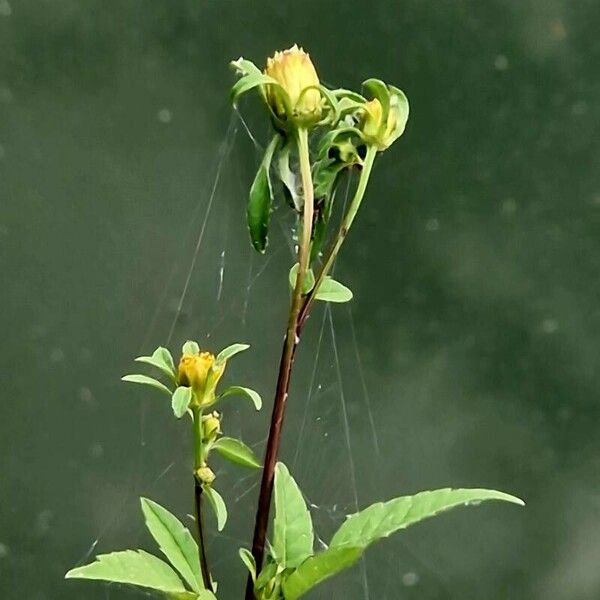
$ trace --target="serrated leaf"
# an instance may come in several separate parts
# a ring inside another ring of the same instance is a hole
[[[230,386],[223,391],[219,396],[219,399],[223,398],[230,395],[242,395],[248,397],[253,403],[257,411],[261,409],[262,405],[262,399],[260,395],[255,391],[249,388],[240,386]]]
[[[151,356],[142,356],[135,358],[135,361],[148,364],[160,370],[175,382],[176,378],[176,372],[172,356],[168,349],[162,347],[158,347]]]
[[[248,344],[237,343],[229,346],[222,350],[217,356],[215,362],[217,364],[221,364],[225,362],[231,358],[235,355],[248,349],[251,346]]]
[[[296,600],[323,581],[352,566],[361,556],[364,548],[345,546],[343,547],[330,548],[316,555],[307,558],[283,583],[284,600]]]
[[[289,473],[287,467],[282,463],[278,461],[275,471],[274,494],[275,513],[274,522],[273,557],[280,566],[286,568],[293,568],[298,566],[309,556],[313,553],[314,532],[311,516],[298,485]]]
[[[306,294],[311,291],[314,286],[315,282],[315,278],[312,269],[308,268],[306,272],[303,283],[303,289],[302,293]],[[290,288],[294,291],[296,283],[298,274],[299,265],[297,262],[290,270],[288,279],[289,279]]]
[[[141,550],[129,550],[103,555],[98,555],[93,563],[70,570],[65,576],[66,580],[75,578],[97,580],[134,585],[172,594],[182,593],[186,590],[181,580],[170,566],[156,557]]]
[[[342,303],[350,301],[353,297],[352,291],[346,286],[328,276],[326,276],[320,285],[315,295],[315,299],[318,300],[337,303]]]
[[[165,385],[161,382],[151,377],[141,374],[133,374],[129,375],[122,376],[122,381],[134,383],[139,384],[147,385],[159,390],[166,394],[170,397],[172,395],[172,391]]]
[[[185,354],[190,354],[195,355],[200,353],[200,348],[197,342],[190,340],[188,340],[183,344],[182,349],[182,353]]]
[[[204,485],[203,490],[207,497],[215,515],[217,520],[217,528],[219,532],[223,530],[227,521],[227,517],[228,517],[226,505],[223,498],[213,487],[205,486]]]
[[[180,418],[185,415],[193,396],[191,387],[179,386],[172,395],[172,408],[174,413],[177,418]]]
[[[256,564],[253,556],[251,552],[247,549],[242,547],[238,551],[240,558],[248,570],[252,578],[253,582],[257,583],[256,582]]]
[[[141,498],[141,504],[147,528],[159,545],[160,549],[189,585],[192,590],[200,592],[204,587],[199,566],[199,554],[198,547],[190,532],[174,515],[154,501],[146,498]]]
[[[262,465],[252,450],[240,440],[228,437],[221,437],[214,443],[213,448],[219,452],[222,456],[234,463],[251,468],[261,468]]]
[[[350,516],[341,526],[331,540],[330,547],[340,546],[344,545],[365,547],[376,541],[402,529],[455,507],[471,505],[490,500],[498,500],[523,505],[523,501],[516,497],[499,491],[483,489],[451,489],[450,488],[422,492],[412,496],[406,496],[397,498],[384,503],[380,502],[372,505],[356,514]]]

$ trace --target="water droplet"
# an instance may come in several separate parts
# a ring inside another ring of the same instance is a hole
[[[508,58],[503,54],[500,54],[495,57],[494,64],[495,69],[500,71],[504,71],[508,68],[509,64]]]
[[[158,111],[157,117],[159,121],[166,124],[171,122],[172,118],[172,111],[167,108],[162,108],[162,109]]]
[[[419,577],[417,573],[413,572],[408,572],[403,574],[402,578],[402,582],[404,586],[409,587],[413,587],[418,584],[419,580]]]
[[[438,219],[434,218],[428,220],[425,226],[425,230],[428,232],[434,232],[439,230],[440,226]]]
[[[547,334],[551,334],[555,333],[558,329],[558,323],[555,319],[551,318],[543,319],[541,326],[542,332]]]
[[[3,17],[7,17],[11,16],[12,12],[12,9],[10,3],[6,0],[0,0],[0,16]]]
[[[53,348],[50,354],[50,358],[51,362],[57,363],[63,361],[65,357],[65,355],[62,349],[57,347],[56,347],[54,348]]]
[[[501,209],[503,214],[508,215],[513,215],[517,209],[517,205],[516,201],[512,198],[507,198],[502,202]]]
[[[9,551],[9,548],[4,543],[0,543],[0,559],[4,558],[8,555]]]
[[[98,459],[102,457],[104,452],[104,450],[102,444],[98,442],[96,442],[91,446],[90,450],[90,454],[94,459]]]

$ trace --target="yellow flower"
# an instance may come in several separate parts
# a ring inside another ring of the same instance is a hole
[[[215,396],[215,388],[225,369],[225,365],[215,366],[215,356],[208,352],[200,352],[197,354],[184,353],[181,358],[178,369],[178,384],[181,386],[187,386],[191,387],[194,394],[194,397],[198,404],[203,405],[211,404],[214,400]]]
[[[301,48],[295,45],[293,47],[280,52],[276,52],[274,56],[268,59],[264,73],[278,82],[281,87],[274,85],[267,85],[265,92],[267,101],[276,116],[283,120],[294,120],[304,124],[314,123],[319,120],[321,113],[321,94],[319,88],[320,82],[314,66],[308,54]]]
[[[396,106],[391,103],[385,126],[383,123],[383,108],[378,99],[374,99],[364,104],[364,111],[361,122],[361,129],[367,141],[376,144],[379,150],[384,150],[390,146],[396,138],[394,135],[396,131],[398,112]]]

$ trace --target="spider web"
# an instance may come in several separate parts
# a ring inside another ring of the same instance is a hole
[[[295,240],[293,236],[293,215],[284,207],[276,207],[272,217],[270,246],[266,256],[255,255],[245,237],[231,235],[233,221],[238,227],[241,220],[232,218],[232,203],[221,201],[225,195],[246,199],[249,177],[239,174],[234,149],[250,144],[249,153],[255,166],[262,157],[263,147],[240,112],[233,112],[217,149],[208,185],[191,214],[186,238],[177,249],[177,256],[188,256],[184,261],[174,260],[140,345],[139,353],[148,353],[159,344],[169,347],[176,357],[181,340],[191,338],[214,350],[245,337],[257,312],[264,322],[265,307],[257,305],[252,293],[262,287],[261,298],[269,297],[270,281],[287,282],[287,271],[295,259]],[[359,423],[362,431],[368,430],[371,464],[380,458],[380,441],[352,310],[324,304],[315,308],[300,349],[293,379],[281,457],[289,466],[304,492],[315,523],[317,550],[327,547],[326,541],[347,516],[373,500],[362,497],[360,481],[364,478],[357,463],[353,428]],[[216,469],[218,483],[225,478],[223,490],[231,519],[223,532],[218,533],[209,517],[209,562],[217,580],[223,579],[219,599],[239,598],[246,574],[236,555],[238,546],[249,547],[259,478],[255,472],[246,473],[231,466],[227,471]],[[151,443],[148,435],[149,403],[140,400],[137,450],[128,465],[130,484],[78,562],[78,566],[90,561],[94,554],[113,551],[102,543],[108,532],[119,528],[131,517],[141,491],[147,496],[164,487],[180,486],[180,472],[188,469],[187,453],[182,434],[172,443],[168,460],[150,465],[147,451]],[[399,598],[398,589],[413,586],[416,573],[402,573],[397,564],[388,569],[387,581],[379,582],[378,593],[372,593],[367,563],[363,558],[359,567],[343,581],[338,578],[313,592],[312,598],[348,597],[348,589],[353,589],[352,598]],[[264,392],[265,406],[259,419],[243,407],[232,403],[224,408],[227,434],[244,439],[259,455],[263,455],[272,399]],[[276,365],[287,306],[283,300],[279,320],[274,317],[263,339],[274,338],[271,362]],[[412,561],[435,578],[440,592],[447,598],[455,597],[422,557],[403,544]],[[143,591],[104,586],[104,598],[148,596]],[[149,545],[142,518],[137,516],[132,542],[156,551]],[[358,381],[350,403],[346,397],[345,367],[352,370]],[[342,199],[346,204],[352,187],[349,178]],[[252,371],[239,372],[236,364],[236,376],[252,378]],[[371,480],[377,488],[377,470],[372,468]],[[271,381],[265,379],[266,385],[273,384],[275,375],[270,368]],[[184,520],[189,527],[194,519],[188,514]],[[243,214],[241,204],[234,209]],[[256,362],[256,355],[246,362]]]

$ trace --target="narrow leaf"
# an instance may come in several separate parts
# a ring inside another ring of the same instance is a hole
[[[280,566],[286,568],[295,568],[313,553],[314,532],[311,516],[298,485],[292,477],[284,464],[280,462],[276,466],[275,472],[274,495],[275,510],[274,527],[273,556]]]
[[[219,532],[223,530],[227,521],[227,510],[226,505],[221,495],[213,488],[208,486],[204,486],[203,490],[207,497],[217,519],[217,528]]]
[[[197,342],[191,340],[187,340],[184,344],[182,348],[182,353],[185,354],[193,354],[191,355],[199,354],[200,350],[200,348]]]
[[[248,570],[252,578],[253,582],[256,582],[256,564],[254,558],[252,554],[248,549],[240,547],[238,551],[240,558]]]
[[[315,299],[325,301],[337,303],[342,303],[350,301],[353,297],[352,291],[344,285],[328,276],[323,279],[315,295]]]
[[[349,517],[341,526],[331,540],[331,547],[346,545],[364,547],[401,529],[455,507],[473,505],[490,500],[499,500],[524,505],[523,501],[511,495],[498,491],[483,489],[441,489],[422,492],[415,495],[400,497],[384,503],[377,503]]]
[[[169,565],[152,555],[140,550],[128,550],[104,555],[98,555],[93,563],[70,570],[65,576],[68,580],[73,578],[99,580],[134,585],[152,589],[171,594],[186,592],[184,585],[175,572]]]
[[[217,364],[221,364],[225,362],[235,355],[241,352],[247,350],[250,346],[247,344],[237,343],[229,346],[222,350],[217,356],[215,361]]]
[[[321,582],[350,567],[357,561],[363,552],[363,548],[357,547],[346,546],[342,547],[330,548],[316,555],[307,558],[283,583],[284,600],[296,600]]]
[[[261,409],[262,405],[262,399],[260,395],[255,391],[249,388],[240,386],[231,386],[226,389],[220,394],[219,399],[223,398],[230,395],[243,395],[249,398],[253,403],[257,411]]]
[[[303,288],[302,293],[306,294],[311,291],[314,286],[315,282],[315,278],[311,268],[309,268],[306,272],[303,283]],[[289,276],[289,283],[292,290],[294,290],[296,285],[298,274],[299,264],[297,263],[290,269]]]
[[[168,349],[162,347],[158,347],[151,356],[142,356],[135,358],[135,361],[148,364],[160,370],[175,382],[176,378],[176,372],[172,356]]]
[[[212,447],[227,459],[234,463],[244,466],[254,468],[261,468],[262,465],[252,450],[241,441],[230,437],[220,437]]]
[[[141,498],[141,504],[147,528],[159,545],[160,549],[194,591],[198,592],[204,588],[199,567],[199,554],[198,547],[189,530],[170,512],[152,500],[145,498]]]
[[[174,413],[177,418],[181,418],[187,411],[193,395],[191,387],[179,386],[172,395],[172,408]]]
[[[153,387],[161,391],[166,394],[170,397],[172,395],[172,391],[165,385],[161,382],[151,377],[141,374],[132,374],[130,375],[126,375],[122,377],[122,381],[146,385]]]

